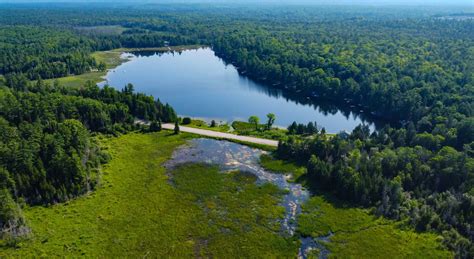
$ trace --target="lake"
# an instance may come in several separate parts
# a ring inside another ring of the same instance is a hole
[[[373,123],[368,123],[362,119],[362,115],[327,103],[311,101],[305,98],[301,99],[281,90],[270,88],[239,74],[236,68],[232,64],[227,64],[221,59],[209,48],[187,50],[180,52],[149,53],[145,52],[122,54],[128,56],[129,60],[106,74],[106,81],[100,85],[108,84],[121,90],[128,83],[132,83],[137,91],[152,95],[163,102],[172,105],[180,116],[188,116],[208,120],[225,121],[229,122],[236,120],[246,121],[249,116],[256,115],[260,117],[261,121],[265,121],[267,113],[274,113],[277,118],[274,125],[286,127],[294,121],[301,123],[316,122],[321,127],[325,127],[327,132],[351,131],[355,127],[364,121],[373,127]]]

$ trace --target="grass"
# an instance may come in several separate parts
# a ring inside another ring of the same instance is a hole
[[[226,174],[219,173],[218,168],[197,164],[189,164],[178,168],[173,174],[173,178],[176,188],[201,208],[200,212],[193,216],[196,220],[196,226],[200,226],[196,232],[201,243],[200,250],[195,255],[200,256],[222,258],[257,258],[292,257],[297,253],[298,242],[290,238],[285,238],[280,235],[280,223],[276,220],[282,217],[284,210],[279,204],[283,191],[273,185],[267,184],[259,186],[255,184],[256,176],[240,172],[233,172]]]
[[[189,202],[182,199],[167,182],[167,177],[161,164],[169,158],[174,148],[184,143],[188,137],[183,134],[177,136],[162,133],[150,135],[129,134],[106,142],[106,146],[111,147],[112,162],[105,166],[101,185],[95,192],[69,202],[49,207],[34,207],[25,209],[24,213],[33,233],[31,239],[21,242],[18,249],[0,250],[0,257],[8,256],[23,257],[35,256],[52,257],[73,257],[78,256],[101,257],[113,257],[127,255],[133,257],[144,256],[152,250],[158,255],[188,256],[191,248],[186,246],[187,232],[185,226],[189,225],[189,214],[193,212]]]
[[[100,51],[92,53],[91,56],[96,59],[97,62],[100,63],[102,62],[106,64],[107,69],[111,69],[116,67],[123,63],[124,62],[128,60],[126,59],[121,58],[122,51],[114,50],[110,50],[112,51]]]
[[[92,193],[69,202],[48,207],[37,207],[25,208],[24,212],[33,234],[30,239],[19,242],[16,248],[0,247],[0,257],[146,257],[194,257],[199,256],[230,257],[290,257],[296,253],[297,242],[282,237],[277,233],[278,223],[274,220],[282,216],[283,210],[278,204],[282,192],[272,185],[256,186],[253,178],[240,173],[222,174],[218,172],[217,168],[200,165],[187,165],[167,174],[161,164],[169,158],[176,147],[184,143],[190,136],[185,134],[169,135],[163,132],[154,134],[131,134],[108,140],[103,140],[112,155],[112,160],[105,168],[100,187]]]
[[[189,124],[183,124],[183,126],[195,128],[210,130],[219,132],[223,132],[225,133],[230,132],[230,127],[227,123],[223,124],[220,124],[215,127],[210,127],[210,125],[206,122],[202,120],[196,119],[191,119],[191,123]]]
[[[373,217],[367,210],[363,209],[344,206],[334,202],[330,202],[322,196],[314,196],[303,206],[303,212],[298,218],[298,230],[302,235],[315,237],[326,236],[330,232],[334,234],[325,245],[331,252],[331,257],[346,258],[453,258],[453,254],[442,247],[439,236],[429,233],[417,233],[411,230],[404,229],[397,223],[386,219]]]
[[[231,131],[230,126],[226,123],[227,124],[222,124],[216,127],[210,127],[205,121],[197,119],[191,119],[191,124],[183,124],[183,126],[202,129],[215,131],[220,132],[236,134],[237,135],[245,135],[266,138],[261,136],[249,134],[241,134],[237,131]],[[276,147],[266,145],[262,144],[250,143],[250,142],[228,139],[224,140],[228,141],[245,145],[255,148],[257,148],[268,151],[275,151]],[[212,137],[207,136],[205,137],[215,139],[219,140],[222,140],[222,138]],[[200,136],[200,137],[204,137],[205,136]],[[237,122],[239,121],[235,121],[233,122]]]
[[[279,219],[283,214],[283,208],[279,205],[283,192],[272,185],[255,185],[255,176],[240,172],[220,173],[217,167],[198,164],[186,164],[167,172],[162,164],[171,157],[172,151],[193,136],[187,134],[171,135],[166,132],[149,134],[130,134],[115,138],[100,138],[103,148],[108,150],[113,159],[104,167],[100,186],[92,193],[68,202],[48,207],[24,207],[24,213],[32,232],[30,238],[20,241],[14,248],[0,246],[0,257],[180,257],[214,257],[218,258],[239,257],[247,258],[262,257],[296,257],[298,240],[279,236]],[[454,257],[451,253],[441,248],[438,236],[431,234],[421,234],[400,228],[395,222],[372,216],[367,210],[345,206],[317,194],[308,201],[298,219],[298,232],[306,236],[317,237],[331,232],[335,234],[326,245],[331,252],[330,257],[347,258],[417,257],[440,258]],[[269,168],[288,172],[299,167],[265,156],[262,163]]]
[[[454,255],[441,246],[440,238],[433,234],[425,233],[421,234],[409,229],[404,229],[402,224],[382,218],[374,217],[369,210],[351,207],[335,199],[330,200],[322,195],[313,195],[303,207],[303,212],[298,218],[298,232],[304,236],[319,237],[334,233],[329,242],[324,244],[330,251],[330,256],[340,258],[448,258],[452,258]],[[305,168],[289,161],[275,159],[272,155],[262,155],[259,162],[263,168],[276,172],[293,173],[293,179],[301,180],[306,172]]]
[[[45,83],[50,84],[54,84],[54,81],[58,81],[60,85],[67,87],[74,88],[79,88],[85,85],[87,81],[91,81],[94,83],[98,83],[105,80],[103,78],[106,74],[106,72],[89,72],[79,75],[77,75],[64,77],[53,79],[48,79],[44,80]]]
[[[260,157],[260,165],[264,168],[271,171],[279,173],[292,174],[292,179],[297,179],[302,175],[306,173],[306,168],[303,166],[298,165],[294,162],[276,159],[271,155],[265,154]]]
[[[0,75],[0,86],[4,86],[5,84],[5,80],[4,82],[5,79],[3,75]]]
[[[260,144],[243,141],[232,139],[225,139],[223,140],[239,144],[245,145],[250,147],[259,149],[271,152],[276,151],[277,147],[267,145],[263,144]],[[213,139],[218,139],[219,141],[219,138],[215,138]]]
[[[287,131],[286,129],[274,128],[269,129],[271,130],[266,130],[266,125],[262,124],[259,124],[256,128],[255,125],[247,122],[239,121],[235,121],[231,123],[235,133],[239,135],[245,135],[264,138],[268,139],[279,140],[283,140],[287,138],[287,134],[286,136]]]

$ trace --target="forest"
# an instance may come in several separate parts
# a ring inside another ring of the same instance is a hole
[[[342,106],[350,106],[385,122],[385,126],[372,132],[366,125],[359,126],[351,133],[331,137],[315,124],[306,126],[295,123],[289,127],[290,139],[281,142],[276,153],[279,158],[292,160],[307,167],[306,181],[315,188],[331,192],[339,198],[361,206],[374,208],[374,213],[403,222],[419,231],[437,232],[443,236],[443,243],[461,258],[473,258],[474,251],[474,19],[440,19],[455,12],[449,8],[421,10],[341,7],[266,7],[254,8],[243,6],[224,7],[159,5],[125,7],[53,5],[39,5],[35,7],[9,5],[0,9],[0,74],[4,75],[5,87],[0,88],[0,186],[1,190],[0,227],[14,229],[12,233],[24,231],[18,203],[44,204],[64,201],[93,189],[100,165],[108,160],[94,142],[93,135],[99,133],[111,134],[133,130],[135,118],[157,121],[175,121],[177,116],[171,107],[152,97],[134,92],[132,84],[119,91],[109,87],[100,88],[92,84],[76,89],[46,84],[41,80],[105,69],[105,64],[98,62],[89,55],[94,51],[121,48],[152,47],[198,44],[210,46],[225,62],[234,64],[242,74],[276,88],[315,100],[329,100]],[[295,135],[311,136],[302,139]]]
[[[1,204],[0,211],[0,224],[4,238],[20,237],[27,229],[19,205],[24,204],[52,204],[65,201],[94,189],[99,177],[101,164],[108,161],[108,155],[100,150],[93,136],[98,133],[107,134],[118,134],[141,128],[134,123],[136,118],[151,121],[159,121],[168,122],[176,120],[176,113],[172,108],[151,97],[133,91],[133,85],[127,85],[121,92],[109,87],[100,88],[93,84],[87,85],[83,89],[75,90],[56,85],[45,85],[41,79],[34,84],[28,83],[26,79],[15,75],[7,87],[0,87],[0,126],[1,130],[0,153]]]

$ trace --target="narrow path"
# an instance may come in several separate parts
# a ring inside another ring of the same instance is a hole
[[[265,145],[277,147],[278,145],[278,141],[260,138],[255,137],[243,136],[233,134],[214,131],[202,129],[193,128],[180,125],[180,131],[190,133],[206,136],[226,139],[242,141],[256,144],[260,144]],[[167,123],[162,125],[162,129],[173,130],[174,128],[174,124]]]

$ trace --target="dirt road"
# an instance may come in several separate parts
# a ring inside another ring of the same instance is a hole
[[[220,138],[224,139],[235,140],[259,144],[277,147],[278,145],[278,141],[260,138],[246,136],[242,136],[233,134],[214,131],[194,128],[183,126],[180,125],[180,131],[190,133],[206,136]],[[173,130],[175,125],[167,123],[162,125],[162,129]]]

